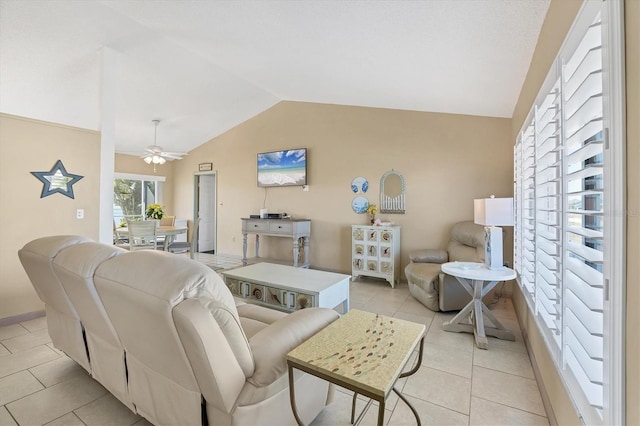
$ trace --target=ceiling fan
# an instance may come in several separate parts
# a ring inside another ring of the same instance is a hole
[[[140,157],[148,164],[153,164],[155,173],[155,168],[157,164],[164,164],[168,160],[170,161],[175,160],[179,160],[188,153],[184,152],[167,152],[163,151],[162,147],[157,145],[157,128],[160,122],[161,121],[156,119],[151,121],[155,124],[154,135],[154,144],[147,147],[145,151],[147,151]]]

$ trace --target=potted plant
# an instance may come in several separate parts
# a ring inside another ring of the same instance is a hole
[[[151,204],[147,207],[146,214],[146,218],[149,219],[160,220],[164,216],[163,207],[160,205],[156,203],[152,204]]]

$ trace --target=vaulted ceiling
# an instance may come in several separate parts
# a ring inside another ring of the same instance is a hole
[[[502,117],[510,117],[522,86],[550,0],[266,0],[262,1],[180,0],[0,0],[0,111],[7,113],[100,131],[104,106],[116,114],[116,151],[138,154],[154,141],[153,118],[162,120],[158,129],[158,144],[171,151],[188,151],[284,100]],[[101,88],[106,87],[113,102],[103,102]]]

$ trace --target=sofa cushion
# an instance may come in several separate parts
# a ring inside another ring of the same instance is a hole
[[[249,339],[266,327],[281,318],[288,315],[285,313],[253,304],[245,304],[237,306],[238,313],[243,330],[248,339]]]
[[[175,306],[187,299],[201,297],[215,299],[228,310],[237,315],[232,295],[219,276],[204,264],[193,261],[185,257],[165,252],[146,250],[125,253],[107,260],[97,268],[94,278],[95,286],[116,331],[126,351],[129,390],[131,398],[139,413],[155,424],[197,424],[200,420],[201,391],[190,363],[177,331],[172,311]]]
[[[125,351],[107,314],[102,302],[97,293],[93,279],[95,271],[103,262],[113,257],[127,253],[127,251],[117,247],[93,242],[86,242],[65,248],[54,260],[53,267],[55,272],[82,320],[89,356],[92,376],[99,381],[117,398],[135,412],[135,408],[129,399],[126,378]]]
[[[424,250],[419,250],[411,251],[409,255],[411,262],[420,263],[436,263],[440,264],[444,263],[448,261],[448,255],[446,251],[438,249],[426,249]]]

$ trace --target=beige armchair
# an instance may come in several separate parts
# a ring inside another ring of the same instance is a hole
[[[471,297],[455,278],[441,272],[441,264],[455,261],[478,262],[484,262],[484,227],[476,224],[472,221],[458,222],[452,227],[451,238],[446,250],[436,249],[419,250],[410,252],[410,264],[406,266],[405,271],[411,294],[428,308],[435,311],[444,311],[459,310],[466,306],[471,299]]]

